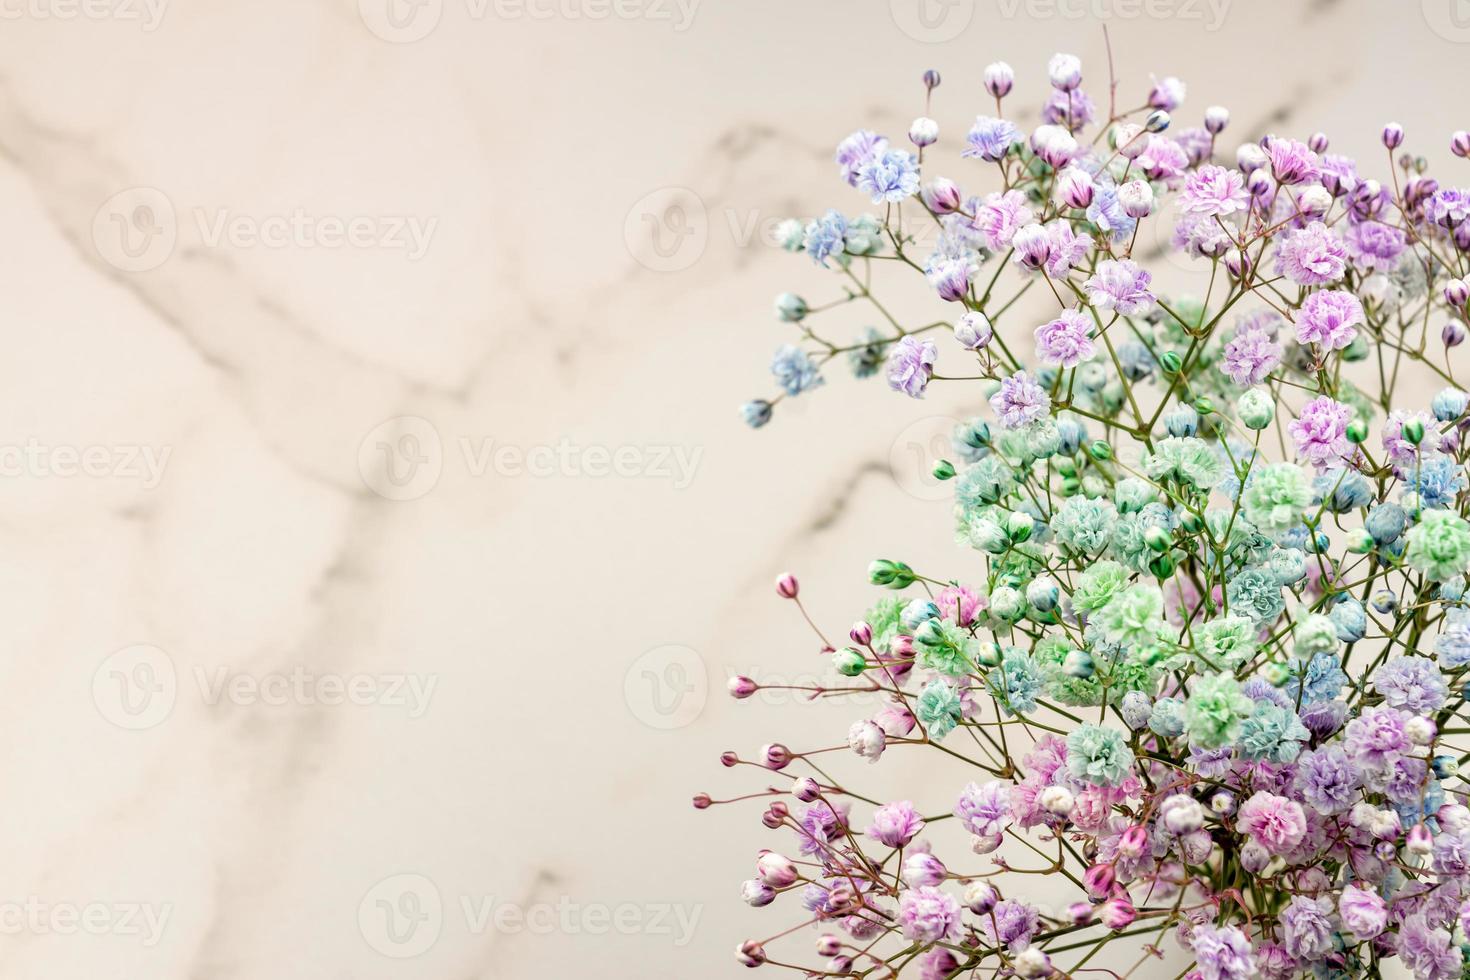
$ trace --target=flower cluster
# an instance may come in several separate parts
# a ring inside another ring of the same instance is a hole
[[[973,386],[978,417],[957,427],[952,458],[937,460],[933,475],[953,482],[955,535],[970,557],[961,576],[921,573],[900,560],[875,560],[869,579],[887,591],[836,646],[817,628],[833,679],[804,688],[814,701],[850,700],[862,710],[831,743],[798,751],[773,741],[751,759],[727,751],[724,764],[785,773],[793,782],[765,788],[764,825],[786,837],[760,853],[742,895],[753,906],[797,904],[799,916],[738,947],[741,963],[797,968],[812,976],[1128,976],[1139,952],[1175,960],[1146,974],[1219,980],[1377,975],[1392,958],[1420,980],[1461,978],[1470,957],[1470,810],[1463,780],[1470,650],[1467,404],[1450,352],[1465,339],[1470,284],[1470,191],[1429,177],[1424,157],[1392,158],[1406,137],[1393,123],[1381,132],[1395,172],[1378,180],[1316,135],[1305,142],[1273,135],[1226,150],[1227,110],[1212,106],[1200,126],[1174,131],[1186,86],[1174,77],[1155,82],[1138,110],[1103,109],[1083,88],[1080,60],[1057,54],[1040,122],[1029,131],[1003,115],[1015,75],[1001,62],[984,72],[995,113],[977,117],[955,155],[965,182],[931,173],[941,127],[927,115],[939,75],[927,72],[925,110],[903,143],[861,130],[837,146],[838,174],[878,212],[786,223],[781,240],[839,278],[841,296],[818,306],[783,293],[776,314],[800,332],[772,363],[781,395],[744,406],[751,425],[766,425],[778,401],[812,391],[836,357],[915,399],[941,381]],[[850,752],[872,764],[925,748],[953,769],[949,783],[912,785],[901,800],[860,794],[825,752]],[[1142,263],[1141,232],[1150,221],[1199,274],[1197,295],[1167,294]],[[875,271],[920,272],[941,315],[903,320],[874,296]],[[868,307],[885,322],[842,345],[819,336],[813,318],[847,308]],[[810,926],[819,962],[776,950]],[[730,693],[743,700],[774,684],[736,676]],[[796,579],[785,575],[777,591],[800,605]],[[1470,156],[1470,135],[1454,134],[1452,153]],[[971,848],[944,851],[958,831]]]

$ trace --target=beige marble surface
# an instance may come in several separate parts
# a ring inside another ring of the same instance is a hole
[[[767,243],[776,218],[859,203],[834,177],[829,148],[859,124],[900,132],[919,105],[918,73],[934,66],[946,75],[935,114],[952,136],[980,109],[979,71],[1002,56],[1019,69],[1018,105],[1034,110],[1049,53],[1069,48],[1102,72],[1101,14],[1110,19],[1122,82],[1140,92],[1150,71],[1180,74],[1192,85],[1183,120],[1220,101],[1235,109],[1232,137],[1326,129],[1338,148],[1372,157],[1379,124],[1398,117],[1417,146],[1443,160],[1447,131],[1463,126],[1470,11],[1460,2],[954,0],[921,11],[909,0],[420,0],[5,0],[0,3],[0,198],[5,354],[0,359],[0,617],[6,681],[0,723],[0,978],[321,979],[731,976],[736,942],[775,920],[739,904],[736,888],[766,836],[751,811],[692,812],[691,791],[731,794],[751,780],[717,767],[717,751],[846,730],[850,712],[724,698],[725,675],[815,676],[815,647],[768,583],[791,566],[824,625],[840,631],[868,597],[861,570],[878,553],[958,567],[946,511],[910,455],[968,396],[944,391],[920,405],[840,380],[757,435],[739,425],[734,405],[765,390],[768,352],[786,335],[767,310],[780,288],[821,295],[825,281]],[[909,770],[935,801],[952,795],[951,773]]]

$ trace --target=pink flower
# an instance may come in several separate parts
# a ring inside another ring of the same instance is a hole
[[[1187,213],[1207,216],[1228,215],[1247,208],[1247,199],[1244,176],[1238,171],[1215,165],[1205,165],[1190,175],[1178,200],[1179,209]]]
[[[1063,310],[1057,318],[1037,328],[1034,333],[1038,358],[1044,362],[1072,368],[1094,354],[1095,348],[1090,336],[1092,325],[1090,318],[1076,309]]]
[[[975,224],[981,232],[987,246],[993,251],[1003,251],[1009,247],[1017,231],[1032,221],[1033,213],[1027,205],[1027,199],[1021,191],[993,192],[985,196],[977,212]]]
[[[1114,310],[1123,316],[1148,312],[1154,306],[1155,298],[1148,290],[1152,275],[1130,259],[1114,260],[1109,259],[1099,263],[1095,274],[1085,282],[1083,287],[1091,304],[1099,309]]]
[[[1290,234],[1281,241],[1277,248],[1276,258],[1277,270],[1298,285],[1307,286],[1323,285],[1341,280],[1346,268],[1347,249],[1336,233],[1320,222],[1313,222]]]
[[[924,822],[916,812],[911,802],[899,801],[882,806],[875,811],[872,824],[867,831],[868,836],[889,847],[898,848],[906,846],[923,828]]]
[[[1335,350],[1347,347],[1356,336],[1356,325],[1366,322],[1361,303],[1353,294],[1344,290],[1317,291],[1307,297],[1298,313],[1296,327],[1296,337],[1301,344],[1320,344],[1324,349]]]
[[[899,922],[903,935],[910,940],[925,944],[958,937],[961,925],[961,910],[957,901],[937,887],[922,886],[903,891],[899,901]]]
[[[1307,403],[1302,409],[1298,418],[1289,424],[1288,429],[1296,444],[1298,457],[1320,468],[1336,465],[1351,452],[1351,446],[1346,437],[1346,429],[1352,414],[1349,407],[1325,395]]]
[[[1263,791],[1258,791],[1241,806],[1236,819],[1236,829],[1275,855],[1287,853],[1301,843],[1305,836],[1307,828],[1305,814],[1300,804],[1292,800]]]
[[[1247,386],[1259,384],[1281,363],[1282,347],[1267,330],[1259,326],[1248,326],[1239,331],[1224,347],[1220,369],[1238,385]]]

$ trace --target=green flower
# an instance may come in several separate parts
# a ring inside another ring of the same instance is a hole
[[[1296,759],[1304,743],[1309,740],[1310,734],[1294,712],[1268,701],[1261,701],[1256,704],[1253,714],[1242,723],[1237,742],[1243,757],[1288,764]]]
[[[1294,655],[1301,660],[1309,662],[1319,654],[1336,652],[1339,644],[1336,623],[1326,615],[1311,614],[1304,617],[1294,624],[1292,630]]]
[[[1303,511],[1313,500],[1310,483],[1304,470],[1292,463],[1278,463],[1266,466],[1256,471],[1242,492],[1241,500],[1246,517],[1261,531],[1270,534],[1286,531],[1300,523]]]
[[[900,622],[901,613],[907,602],[902,596],[891,595],[882,597],[865,615],[863,620],[871,627],[874,637],[873,645],[877,650],[887,651],[892,638],[903,631]]]
[[[962,517],[973,514],[988,504],[993,504],[1008,496],[1015,488],[1015,477],[1011,466],[994,453],[980,459],[966,469],[955,482],[955,495],[957,510]]]
[[[1405,558],[1408,564],[1431,581],[1443,582],[1470,571],[1470,524],[1454,513],[1443,510],[1425,510],[1419,523],[1407,532]]]
[[[1110,553],[1139,574],[1148,574],[1148,563],[1156,554],[1146,543],[1147,532],[1154,527],[1172,533],[1171,511],[1162,503],[1153,503],[1145,506],[1141,511],[1121,515],[1114,530]]]
[[[1259,628],[1251,619],[1230,613],[1193,628],[1195,664],[1203,671],[1233,670],[1252,656],[1258,649],[1257,637]]]
[[[1154,485],[1136,477],[1128,477],[1119,481],[1114,488],[1114,500],[1119,511],[1126,513],[1142,510],[1146,505],[1160,501],[1160,493]]]
[[[1252,699],[1242,693],[1239,683],[1229,674],[1222,673],[1203,676],[1197,679],[1185,705],[1185,727],[1192,745],[1204,748],[1219,748],[1235,741],[1240,732],[1242,721],[1252,713],[1254,706]]]
[[[1161,482],[1170,478],[1206,490],[1215,487],[1225,476],[1226,464],[1210,446],[1201,439],[1190,437],[1171,437],[1159,441],[1152,453],[1146,453],[1143,459],[1143,467],[1150,477]]]
[[[1085,555],[1095,555],[1101,553],[1108,545],[1118,519],[1117,510],[1111,501],[1075,496],[1067,499],[1052,517],[1050,525],[1058,543]]]
[[[862,256],[875,254],[882,250],[884,243],[882,222],[875,216],[870,214],[863,214],[855,217],[848,223],[844,236],[844,249],[848,254]]]
[[[1159,699],[1154,703],[1148,723],[1149,730],[1164,738],[1173,738],[1183,733],[1185,729],[1185,703],[1174,696]]]
[[[1153,642],[1164,626],[1163,615],[1163,594],[1156,585],[1141,583],[1114,597],[1094,618],[1109,641],[1122,644],[1141,645]]]
[[[1048,697],[1068,706],[1093,706],[1101,703],[1101,684],[1096,674],[1086,678],[1069,675],[1064,669],[1067,657],[1075,649],[1070,642],[1060,637],[1048,637],[1037,642],[1033,649],[1032,654],[1045,682],[1045,691]]]
[[[1067,736],[1067,769],[1072,778],[1091,785],[1116,786],[1132,773],[1135,759],[1121,731],[1086,722]]]
[[[958,676],[968,673],[976,667],[978,652],[978,643],[967,631],[951,623],[938,619],[931,619],[924,622],[912,635],[916,654],[916,663],[923,668],[937,671],[950,676]]]
[[[1252,567],[1244,570],[1228,581],[1226,592],[1230,608],[1248,616],[1258,623],[1267,623],[1275,620],[1285,609],[1282,587],[1275,576],[1266,568]]]
[[[1118,594],[1128,588],[1130,572],[1125,567],[1116,562],[1105,560],[1091,564],[1079,577],[1072,594],[1074,608],[1084,612],[1093,612],[1104,607]]]
[[[942,680],[936,678],[920,694],[916,701],[916,716],[924,726],[931,740],[940,741],[955,728],[960,720],[962,708],[960,699],[955,690]]]

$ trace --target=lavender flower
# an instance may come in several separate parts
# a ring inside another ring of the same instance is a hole
[[[900,202],[916,193],[919,189],[920,179],[917,156],[904,151],[886,149],[879,153],[875,153],[859,166],[855,187],[871,195],[873,204]]]
[[[1205,216],[1226,216],[1245,209],[1248,201],[1244,177],[1237,171],[1214,165],[1205,165],[1190,175],[1178,200],[1180,209],[1186,213]]]
[[[988,401],[1006,429],[1016,429],[1045,417],[1050,412],[1051,402],[1045,390],[1030,379],[1024,371],[1019,371],[1002,381],[1000,389]]]
[[[1364,322],[1364,313],[1361,303],[1349,292],[1338,290],[1313,292],[1303,304],[1298,314],[1296,329],[1297,340],[1303,344],[1316,344],[1328,350],[1337,350],[1347,347],[1356,335],[1356,326]]]
[[[1007,120],[981,115],[969,131],[966,138],[967,145],[961,152],[962,157],[983,159],[992,162],[1001,160],[1015,147],[1021,145],[1024,140],[1019,130]]]
[[[903,392],[914,398],[921,398],[933,373],[933,367],[937,359],[937,347],[933,342],[920,340],[912,336],[903,336],[890,350],[887,361],[887,376],[890,387],[894,390]]]
[[[1091,338],[1092,320],[1076,309],[1063,310],[1057,318],[1037,328],[1035,334],[1037,357],[1044,362],[1066,367],[1073,367],[1093,355],[1095,348]]]
[[[1265,329],[1257,326],[1250,326],[1240,330],[1225,346],[1220,369],[1237,384],[1247,386],[1259,384],[1281,363],[1282,347]]]
[[[1296,444],[1297,456],[1320,469],[1339,464],[1351,451],[1351,446],[1346,437],[1346,429],[1353,413],[1349,407],[1327,396],[1321,396],[1304,405],[1297,418],[1287,428]]]
[[[1145,313],[1153,307],[1156,298],[1148,291],[1152,276],[1131,260],[1116,260],[1108,259],[1098,264],[1096,274],[1087,280],[1083,287],[1091,304],[1098,309],[1115,311],[1122,316]]]
[[[1313,222],[1290,234],[1276,248],[1276,270],[1300,286],[1318,286],[1336,282],[1342,278],[1346,268],[1347,249],[1335,232],[1320,222]]]

